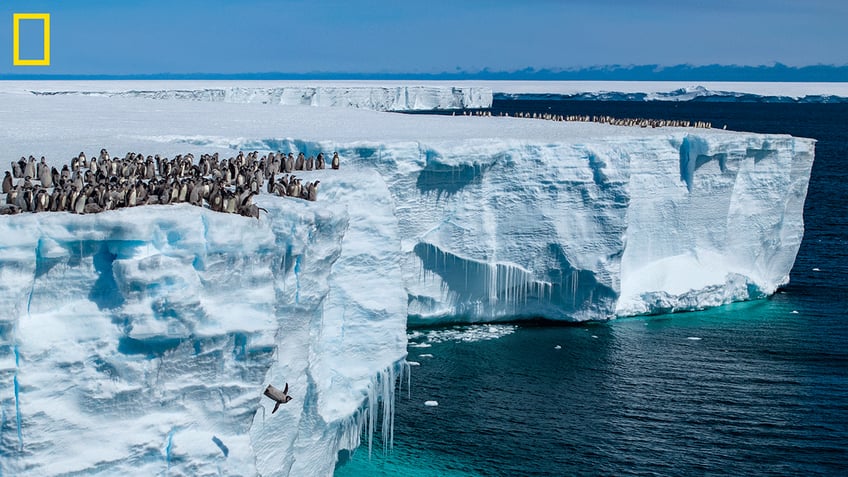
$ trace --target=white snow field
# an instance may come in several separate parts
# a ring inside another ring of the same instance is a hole
[[[42,83],[0,83],[0,155],[8,162],[31,154],[59,165],[84,150],[89,156],[104,147],[114,155],[218,152],[225,158],[242,151],[340,152],[342,169],[298,173],[305,180],[322,180],[317,203],[262,194],[256,201],[269,211],[258,220],[182,205],[141,207],[82,216],[51,212],[0,217],[0,428],[0,474],[5,475],[331,475],[339,449],[357,447],[362,431],[383,430],[386,443],[391,438],[395,378],[406,371],[407,323],[492,322],[539,316],[560,320],[582,320],[700,308],[766,296],[787,280],[803,234],[802,210],[814,154],[814,141],[786,136],[685,128],[635,128],[523,119],[408,115],[358,109],[80,95],[33,96]],[[294,399],[272,415],[273,402],[261,395],[267,384],[287,384]]]

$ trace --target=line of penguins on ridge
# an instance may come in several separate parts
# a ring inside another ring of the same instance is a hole
[[[304,153],[270,153],[259,158],[258,152],[242,153],[225,160],[219,159],[218,153],[202,155],[196,165],[192,154],[178,155],[171,159],[128,152],[124,158],[111,158],[106,149],[102,149],[99,155],[88,160],[82,152],[59,170],[48,165],[44,157],[37,163],[33,155],[11,163],[12,171],[6,171],[2,184],[2,193],[7,194],[5,204],[0,205],[0,215],[10,215],[29,212],[66,211],[78,214],[95,213],[127,207],[156,204],[187,203],[198,206],[206,205],[213,211],[238,214],[258,219],[261,208],[251,202],[265,183],[268,193],[280,196],[316,201],[320,181],[302,183],[292,172],[299,171],[324,170],[326,165],[323,153],[306,158]],[[335,152],[329,164],[332,169],[340,169],[340,159]],[[277,180],[278,173],[284,174]]]
[[[566,121],[571,122],[593,122],[617,126],[636,126],[644,128],[671,127],[687,127],[712,129],[712,122],[681,120],[665,120],[638,118],[617,118],[610,116],[603,115],[599,116],[577,115],[562,115],[547,113],[540,113],[518,112],[513,114],[507,113],[502,113],[498,116],[505,117],[511,117],[533,119],[541,119],[562,122]],[[481,116],[492,117],[491,111],[478,111],[470,112],[466,111],[461,115],[466,116]],[[725,125],[722,129],[727,129]]]

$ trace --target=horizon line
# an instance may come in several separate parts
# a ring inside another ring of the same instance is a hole
[[[324,80],[501,80],[648,81],[723,81],[746,82],[848,82],[848,65],[825,65],[789,66],[779,63],[768,65],[698,65],[684,64],[665,66],[655,64],[635,65],[600,65],[577,68],[559,69],[527,67],[515,70],[494,70],[486,68],[477,71],[409,72],[341,72],[335,71],[291,72],[278,71],[233,73],[198,72],[184,73],[163,72],[155,73],[121,73],[117,74],[101,73],[0,73],[0,80],[7,80],[124,79],[189,79]]]

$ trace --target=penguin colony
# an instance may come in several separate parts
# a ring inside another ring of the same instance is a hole
[[[554,121],[587,122],[593,122],[617,126],[638,126],[643,128],[672,127],[689,127],[710,129],[712,126],[711,122],[680,120],[664,120],[637,118],[617,118],[610,116],[566,115],[560,115],[548,113],[529,113],[519,112],[512,115],[503,112],[499,116],[506,117],[526,118],[533,119],[541,119]],[[463,112],[463,116],[492,116],[491,111],[477,111],[475,112]]]
[[[270,153],[259,158],[258,152],[242,153],[222,161],[217,154],[203,154],[195,165],[193,154],[179,155],[171,159],[128,152],[124,158],[111,158],[106,150],[102,149],[98,157],[88,160],[83,152],[73,159],[60,170],[48,165],[43,156],[38,164],[33,156],[11,163],[12,171],[6,171],[2,184],[2,193],[6,195],[6,203],[0,206],[0,216],[29,212],[66,211],[78,214],[93,213],[143,205],[181,203],[207,207],[216,212],[235,213],[249,217],[259,218],[260,207],[252,203],[253,196],[259,194],[264,184],[268,192],[280,196],[316,201],[320,181],[302,183],[292,172],[303,170],[323,170],[326,166],[323,152],[307,158],[301,151],[295,158],[294,153]],[[330,168],[339,169],[341,159],[335,152],[330,162]],[[276,181],[278,173],[284,174]]]

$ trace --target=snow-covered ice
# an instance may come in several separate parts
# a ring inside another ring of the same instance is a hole
[[[0,469],[3,475],[50,475],[64,472],[165,474],[330,475],[339,450],[358,446],[362,430],[383,429],[390,442],[395,378],[406,371],[406,323],[487,322],[528,317],[581,320],[699,308],[765,296],[786,282],[803,234],[802,210],[814,154],[814,141],[786,136],[686,128],[635,128],[503,118],[403,115],[356,109],[237,103],[75,95],[32,95],[43,83],[1,83],[0,92],[0,153],[8,161],[31,154],[57,164],[82,151],[158,154],[218,152],[227,158],[238,150],[340,152],[343,170],[299,173],[304,180],[322,180],[318,203],[260,195],[256,201],[269,210],[259,221],[188,206],[155,206],[90,215],[28,214],[0,219],[0,372]],[[263,387],[288,382],[294,399],[272,415]],[[457,331],[444,339],[486,339],[511,333],[506,324]]]

